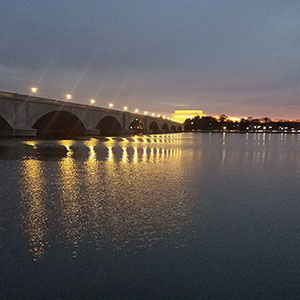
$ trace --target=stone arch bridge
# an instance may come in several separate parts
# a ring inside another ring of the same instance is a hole
[[[133,133],[135,128],[144,133],[175,132],[182,130],[182,124],[177,123],[169,120],[135,113],[103,108],[94,106],[36,97],[6,92],[0,92],[0,135],[23,136],[35,136],[41,134],[64,134],[87,135],[107,135]],[[134,127],[132,123],[138,123],[138,127]]]

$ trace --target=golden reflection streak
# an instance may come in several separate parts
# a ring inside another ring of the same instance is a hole
[[[133,164],[137,164],[138,162],[138,149],[135,145],[133,148],[134,152],[133,153],[133,161],[132,159]]]
[[[114,154],[112,148],[112,147],[113,146],[109,145],[107,146],[108,150],[107,162],[114,162]]]
[[[113,146],[114,146],[116,142],[112,140],[113,141],[108,141],[104,143],[108,150],[108,154],[105,162],[106,170],[108,174],[107,174],[110,179],[111,177],[111,180],[115,180],[114,179],[116,175],[115,173],[116,169],[116,164],[114,155],[113,150]]]
[[[84,143],[89,149],[89,154],[88,161],[95,161],[96,159],[96,153],[94,149],[94,148],[98,142],[98,140],[92,138],[89,140],[84,142]]]
[[[23,160],[22,172],[23,170],[24,190],[24,194],[26,195],[27,217],[26,224],[29,237],[29,243],[31,247],[30,252],[33,256],[34,262],[42,258],[43,258],[45,250],[45,244],[48,244],[45,240],[46,224],[45,225],[46,220],[45,203],[44,201],[45,197],[44,193],[45,187],[45,180],[41,161],[34,159]]]
[[[57,142],[68,150],[67,157],[62,158],[59,163],[60,181],[60,185],[62,201],[62,222],[65,228],[66,234],[67,237],[74,247],[73,252],[73,257],[76,257],[76,248],[78,247],[78,243],[80,239],[80,220],[81,210],[79,202],[79,186],[78,169],[75,161],[73,157],[72,158],[73,152],[70,147],[73,145],[74,141],[70,140],[62,140]]]
[[[23,143],[25,144],[33,147],[33,149],[37,149],[37,143],[38,145],[37,141],[24,141]]]
[[[142,161],[143,163],[147,163],[147,147],[143,147]]]
[[[67,151],[67,155],[70,156],[72,156],[73,152],[71,149],[71,147],[74,143],[74,141],[72,140],[60,140],[59,139],[58,144],[65,147]]]
[[[122,153],[121,162],[123,164],[127,164],[129,162],[127,150],[128,140],[123,138],[123,140],[120,144],[121,147],[123,151]]]
[[[222,142],[223,140],[222,145],[224,145],[226,144],[226,132],[223,132],[222,137]]]
[[[102,245],[100,244],[96,234],[98,226],[98,219],[102,212],[102,204],[99,200],[99,195],[101,191],[102,187],[99,183],[99,180],[102,176],[101,172],[100,163],[97,159],[97,155],[95,150],[95,146],[97,145],[99,141],[93,138],[83,143],[89,148],[89,154],[87,159],[84,164],[86,173],[85,175],[86,195],[87,193],[86,202],[84,206],[84,213],[89,216],[88,222],[93,230],[92,229],[94,241],[97,245],[97,249],[101,248]]]
[[[152,146],[150,149],[149,161],[152,163],[154,162],[154,149]]]

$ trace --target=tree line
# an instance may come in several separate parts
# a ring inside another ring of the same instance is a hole
[[[246,118],[242,118],[238,121],[234,121],[229,118],[224,113],[218,117],[206,116],[200,117],[198,116],[192,119],[187,119],[184,124],[184,131],[206,131],[210,132],[214,131],[219,132],[219,131],[240,132],[295,132],[300,131],[300,122],[296,121],[287,121],[283,120],[275,121],[267,117],[257,119],[250,117]]]

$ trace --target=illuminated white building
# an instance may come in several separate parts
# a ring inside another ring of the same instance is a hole
[[[183,122],[187,119],[192,119],[196,117],[197,116],[201,117],[206,115],[203,112],[203,110],[174,110],[176,111],[172,114],[172,118],[175,120],[179,120],[177,121]]]

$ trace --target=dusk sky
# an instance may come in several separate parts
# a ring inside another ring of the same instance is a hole
[[[87,103],[94,97],[98,106],[106,106],[111,102],[121,109],[125,104],[131,109],[146,110],[159,113],[171,113],[176,109],[203,109],[205,113],[215,115],[244,116],[300,119],[300,1],[228,0],[151,0],[128,1],[74,0],[0,0],[0,90],[29,94],[31,86],[38,86],[40,96],[63,99],[66,93],[72,93],[74,102]]]

